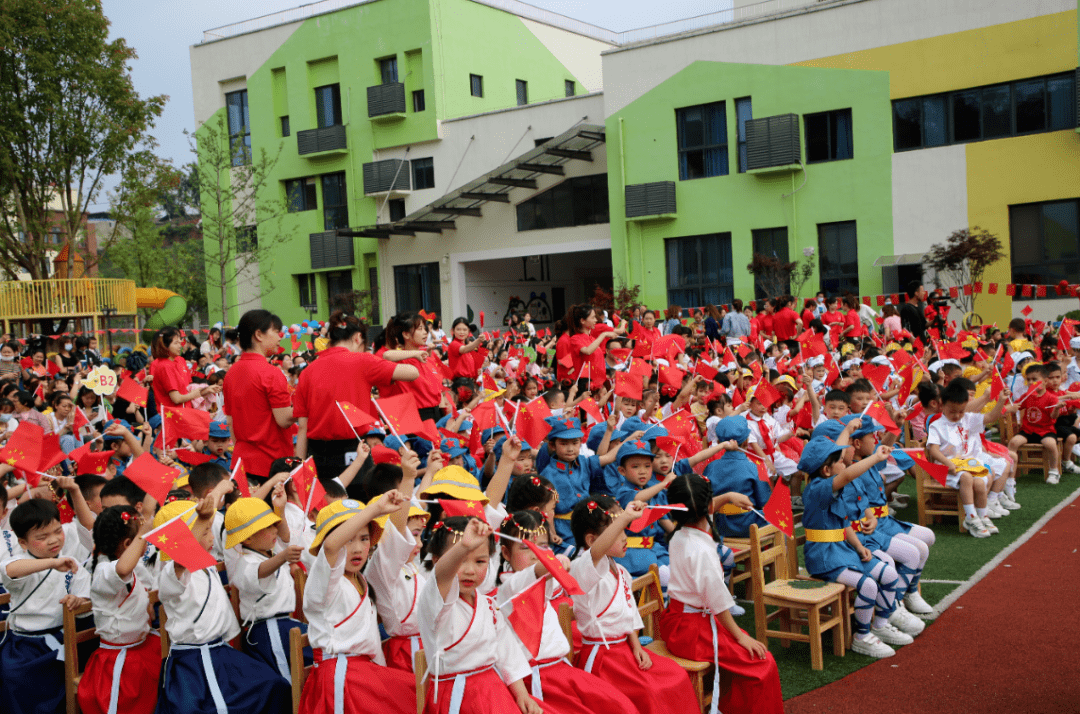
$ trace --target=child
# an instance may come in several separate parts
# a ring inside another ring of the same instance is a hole
[[[668,488],[668,503],[683,505],[687,510],[670,512],[677,525],[670,540],[671,562],[671,579],[668,586],[670,603],[660,621],[660,632],[672,655],[691,660],[713,662],[715,669],[710,713],[740,714],[744,713],[765,714],[784,712],[778,671],[775,661],[766,647],[738,627],[730,611],[735,602],[727,590],[710,520],[714,503],[713,490],[708,481],[692,473],[678,477]],[[752,506],[751,500],[741,494],[726,494],[726,503],[738,507]],[[731,686],[722,698],[720,692],[721,668],[731,676]]]
[[[291,676],[288,646],[291,628],[299,628],[306,633],[307,626],[292,618],[291,614],[296,608],[296,592],[290,565],[299,562],[303,547],[292,544],[289,528],[282,516],[286,502],[285,485],[278,483],[272,494],[273,510],[262,500],[254,498],[240,498],[227,509],[224,519],[227,550],[240,550],[228,567],[229,580],[239,591],[241,619],[248,629],[244,642],[244,650],[277,671],[286,680]],[[310,665],[310,654],[306,652],[305,663]]]
[[[106,423],[103,436],[104,448],[113,450],[113,455],[110,465],[114,470],[113,477],[123,476],[124,471],[134,458],[143,453],[142,445],[130,430],[130,424],[122,419],[114,419]]]
[[[672,660],[661,656],[653,657],[641,647],[637,632],[643,624],[631,590],[631,579],[627,570],[612,560],[626,555],[626,527],[644,512],[644,503],[630,500],[625,510],[619,510],[617,502],[610,497],[598,494],[580,501],[574,508],[571,523],[576,541],[581,549],[570,570],[585,594],[574,596],[574,612],[583,636],[583,648],[578,654],[575,664],[615,686],[635,703],[642,714],[699,714],[692,685],[684,670]]]
[[[1046,373],[1047,393],[1058,399],[1060,412],[1055,422],[1055,435],[1063,441],[1060,456],[1062,470],[1072,473],[1080,473],[1080,469],[1072,460],[1080,433],[1080,429],[1076,428],[1077,415],[1075,407],[1069,405],[1070,400],[1080,399],[1080,394],[1063,392],[1061,388],[1063,375],[1060,365],[1054,362],[1049,362],[1044,367]]]
[[[316,559],[308,578],[304,595],[304,611],[309,623],[309,638],[315,654],[315,669],[304,684],[299,711],[317,714],[376,712],[411,714],[416,711],[415,683],[412,675],[402,670],[385,667],[375,609],[367,583],[361,574],[372,544],[378,541],[382,530],[374,519],[398,510],[407,499],[399,491],[389,491],[367,506],[350,499],[338,501],[320,510],[316,523],[316,536],[310,548]]]
[[[654,477],[654,456],[647,443],[640,440],[628,440],[618,450],[618,469],[622,479],[616,487],[614,495],[624,509],[630,501],[636,501],[648,506],[666,506],[667,502],[665,490],[676,477],[675,473],[669,471],[661,480]],[[665,532],[675,528],[669,519],[664,518],[639,531],[627,534],[626,555],[615,560],[634,577],[644,574],[654,565],[658,566],[661,586],[666,587],[669,574],[668,557]]]
[[[213,456],[211,462],[220,465],[227,471],[231,471],[232,467],[231,463],[232,453],[228,448],[230,435],[228,424],[223,421],[215,421],[210,423],[208,439],[203,453]]]
[[[167,615],[166,627],[170,640],[170,650],[162,668],[156,714],[189,714],[207,711],[258,714],[265,712],[287,713],[290,708],[289,682],[265,664],[227,645],[228,641],[239,635],[240,629],[221,580],[213,568],[191,572],[159,551],[162,567],[159,577],[159,597]],[[188,524],[200,546],[209,551],[213,541],[212,526],[217,505],[233,487],[232,481],[223,480],[196,504],[178,500],[161,508],[155,516],[154,526],[158,527],[179,516]]]
[[[229,472],[221,466],[213,462],[207,462],[198,465],[191,469],[189,476],[189,487],[195,499],[200,500],[206,498],[209,493],[221,483],[228,480]],[[236,551],[230,551],[226,557],[224,515],[218,510],[213,516],[213,525],[211,529],[213,539],[210,552],[216,560],[221,561],[228,557],[227,567],[232,565],[231,561],[237,555]],[[227,498],[224,505],[228,505],[232,498]],[[225,493],[233,493],[231,489]]]
[[[562,600],[569,601],[562,588],[549,574],[547,569],[524,543],[503,541],[500,551],[503,568],[510,571],[502,575],[497,597],[500,608],[504,608],[513,598],[535,585],[538,580],[546,580],[543,622],[538,655],[530,663],[533,672],[524,683],[535,698],[542,701],[545,708],[550,707],[563,712],[593,712],[600,714],[611,712],[637,713],[637,709],[625,696],[609,683],[569,664],[570,646],[561,629],[556,608]],[[526,539],[545,549],[549,546],[547,525],[543,516],[535,511],[520,511],[509,514],[499,531],[512,539]],[[570,562],[563,556],[556,556],[567,567]]]
[[[778,444],[794,435],[793,431],[783,431],[777,420],[773,418],[765,404],[753,396],[756,386],[748,394],[750,407],[747,418],[751,433],[750,446],[760,456],[771,461],[780,477],[790,484],[793,494],[800,490],[802,477],[798,472],[797,463],[779,449]],[[792,505],[799,508],[802,504],[800,495],[792,495]]]
[[[155,710],[161,665],[161,644],[158,635],[152,632],[148,613],[149,599],[146,584],[139,578],[137,567],[148,545],[142,535],[151,528],[151,519],[142,519],[134,508],[124,505],[104,509],[98,516],[93,527],[95,547],[90,567],[91,595],[96,631],[102,643],[87,661],[78,689],[79,707],[84,714],[113,714],[117,713],[150,714]]]
[[[544,516],[545,524],[549,532],[549,542],[555,552],[561,552],[560,546],[562,542],[556,533],[553,525],[555,517],[555,511],[559,498],[558,493],[551,482],[541,476],[530,474],[523,478],[515,478],[508,490],[506,507],[508,512],[514,512],[527,510],[536,511]]]
[[[770,483],[760,479],[756,467],[743,452],[728,446],[728,451],[719,459],[711,462],[705,467],[704,477],[712,485],[713,495],[718,496],[723,493],[735,492],[747,496],[752,508],[763,509],[771,496]],[[714,519],[717,533],[722,537],[749,538],[749,525],[768,526],[767,522],[751,510],[732,505],[721,507]],[[750,431],[745,418],[740,416],[729,416],[720,421],[715,428],[715,438],[719,443],[730,442],[735,446],[745,449],[749,439]]]
[[[424,711],[429,714],[541,714],[542,708],[529,694],[523,680],[531,673],[527,656],[492,598],[479,592],[478,588],[486,579],[494,544],[490,526],[476,518],[452,517],[434,524],[426,549],[434,565],[433,575],[421,591],[418,605],[420,630],[429,664],[429,682]]]
[[[840,583],[855,590],[855,635],[852,648],[855,652],[877,658],[889,657],[896,653],[887,643],[898,645],[909,644],[914,640],[887,622],[895,607],[895,589],[898,579],[895,569],[885,562],[875,558],[851,530],[846,528],[848,507],[837,494],[873,465],[887,460],[889,447],[881,447],[870,457],[845,468],[841,456],[847,446],[820,436],[811,439],[804,449],[799,468],[811,476],[804,493],[803,525],[806,529],[807,540],[804,549],[806,568],[813,577]],[[845,427],[844,436],[849,437],[862,423],[855,418]]]
[[[8,632],[0,647],[0,703],[6,712],[60,712],[64,711],[63,608],[75,609],[85,603],[90,593],[89,578],[85,570],[80,568],[74,559],[61,554],[65,543],[65,535],[56,504],[44,499],[32,498],[16,507],[10,517],[10,524],[23,553],[0,565],[0,581],[11,597],[7,621]]]

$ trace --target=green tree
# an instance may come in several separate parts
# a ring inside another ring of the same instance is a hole
[[[220,306],[220,320],[227,324],[229,311],[246,301],[259,300],[274,289],[269,262],[278,246],[289,238],[277,228],[278,220],[285,211],[272,175],[278,155],[271,157],[262,148],[255,157],[242,142],[242,138],[229,136],[224,111],[205,123],[195,132],[193,150],[198,156],[194,180],[199,188],[207,291],[216,291]]]
[[[0,0],[0,264],[10,278],[22,269],[36,279],[47,277],[49,237],[55,229],[85,253],[87,247],[78,245],[88,206],[97,202],[105,177],[131,172],[153,160],[154,139],[149,134],[168,97],[141,98],[134,88],[128,63],[137,56],[122,38],[108,41],[109,24],[98,0]],[[84,256],[87,270],[98,262],[100,253]]]
[[[933,244],[926,254],[924,264],[951,285],[962,286],[982,281],[986,268],[1005,257],[999,236],[977,226],[957,230],[950,234],[944,243]],[[966,315],[974,309],[974,295],[967,295],[961,290],[959,296],[952,299]]]

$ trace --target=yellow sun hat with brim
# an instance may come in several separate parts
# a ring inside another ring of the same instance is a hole
[[[419,507],[414,504],[410,506],[408,513],[407,520],[416,517],[421,517],[426,519],[430,518],[430,513]],[[385,515],[376,519],[376,523],[385,531],[390,515]]]
[[[334,502],[320,510],[316,518],[315,528],[316,534],[309,548],[309,553],[317,554],[327,534],[336,527],[342,524],[350,518],[360,514],[366,506],[363,502],[351,499],[343,499]],[[374,520],[369,523],[369,532],[372,545],[377,544],[382,534],[382,526]]]
[[[224,524],[226,532],[226,548],[233,548],[249,538],[259,531],[280,522],[281,518],[275,513],[266,502],[259,499],[249,497],[239,499],[229,506],[224,517]]]
[[[189,476],[188,472],[184,471],[175,479],[172,485],[172,490],[177,490],[185,488],[189,486]]]
[[[785,384],[793,390],[797,390],[795,379],[789,375],[783,375],[775,380],[773,383],[775,385]]]
[[[427,498],[436,498],[440,495],[466,501],[478,501],[486,506],[490,501],[480,488],[478,480],[463,467],[455,465],[449,465],[439,470],[435,475],[431,483],[420,495]]]
[[[197,502],[179,500],[168,503],[157,511],[154,516],[153,527],[157,528],[177,517],[183,515],[183,520],[190,529],[198,517],[196,510]],[[159,562],[166,562],[172,560],[164,551],[158,550]]]

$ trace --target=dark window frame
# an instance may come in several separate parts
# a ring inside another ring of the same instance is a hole
[[[258,232],[257,225],[244,225],[237,227],[235,234],[237,253],[258,252]]]
[[[742,97],[734,99],[737,133],[737,147],[738,173],[744,173],[747,171],[746,140],[746,121],[753,119],[752,106],[752,97]],[[741,106],[746,106],[749,110],[747,116],[741,119],[739,111]]]
[[[790,261],[790,241],[787,226],[776,227],[751,230],[752,246],[752,252],[768,255],[762,251],[763,244],[767,242],[772,250],[773,256],[786,263]],[[756,277],[754,282],[755,300],[776,297],[776,295],[766,294],[766,290],[760,284]],[[790,294],[790,278],[787,287],[781,294]],[[783,246],[782,254],[775,248],[779,245]]]
[[[572,97],[576,96],[576,82],[573,80],[564,80],[564,87],[565,97]]]
[[[673,237],[664,241],[666,281],[668,304],[677,304],[685,309],[691,307],[702,307],[706,304],[730,304],[734,297],[734,272],[732,248],[732,235],[729,231],[709,234]],[[703,266],[708,247],[705,241],[713,241],[719,262],[713,267]],[[687,246],[692,246],[696,261],[694,266],[683,265],[680,257]],[[679,281],[673,287],[673,277]],[[672,264],[673,256],[677,265]]]
[[[1009,233],[1011,272],[1011,279],[1014,284],[1054,285],[1064,278],[1074,283],[1074,277],[1080,270],[1080,198],[1009,205]],[[1047,208],[1056,207],[1071,209],[1073,214],[1070,226],[1064,226],[1073,232],[1073,257],[1047,256],[1047,225],[1054,218],[1047,215]],[[1037,219],[1037,235],[1028,238],[1020,245],[1019,229],[1022,217],[1020,213],[1039,212]],[[1040,260],[1017,261],[1017,257],[1027,257],[1038,256]],[[1047,291],[1047,298],[1059,298],[1053,289]],[[1035,299],[1038,295],[1032,295],[1030,299]]]
[[[347,178],[345,172],[336,172],[328,174],[323,174],[320,179],[322,189],[324,232],[349,227]],[[331,182],[339,182],[338,192],[341,203],[330,203],[335,192],[329,190]]]
[[[407,214],[404,199],[398,198],[400,199],[389,199],[387,203],[389,220],[393,222],[403,219]]]
[[[729,141],[727,126],[726,101],[719,101],[685,107],[675,108],[677,143],[677,157],[680,181],[729,175],[730,170]],[[687,135],[688,113],[699,109],[702,113],[702,144],[688,144],[690,139]],[[705,136],[706,111],[715,111],[720,120],[719,137],[723,140],[718,143],[709,143]],[[699,152],[701,156],[700,164],[701,175],[691,175],[691,157]],[[717,173],[709,173],[709,152],[718,152],[718,159],[714,162],[719,169]]]
[[[380,58],[378,60],[380,83],[384,85],[398,83],[398,64],[396,55]]]
[[[227,93],[225,95],[228,136],[233,166],[251,164],[251,148],[250,115],[247,88]],[[234,122],[234,113],[232,108],[235,104],[238,108],[239,114],[239,123]]]
[[[528,81],[516,78],[515,83],[517,106],[525,106],[529,104],[528,95]]]
[[[341,100],[340,83],[333,83],[314,88],[316,108],[316,124],[318,128],[326,128],[343,124],[343,116]],[[320,98],[320,92],[327,91],[330,93],[330,109],[333,115],[334,122],[326,123],[325,107]]]
[[[435,188],[435,177],[434,172],[433,157],[424,157],[417,159],[410,160],[410,170],[412,173],[412,186],[413,190],[421,190]]]
[[[422,89],[412,91],[412,111],[415,113],[420,113],[426,110],[425,94],[423,89]]]
[[[807,164],[822,163],[854,159],[853,120],[852,109],[849,107],[803,115],[803,131]],[[825,158],[810,159],[812,149],[811,144],[812,135],[810,123],[824,120]],[[846,142],[842,142],[842,138],[838,134],[838,128],[844,115],[847,117],[848,132]]]
[[[286,209],[288,213],[295,213],[318,209],[317,187],[318,181],[313,177],[302,177],[300,178],[285,180],[284,185],[286,196]]]
[[[439,262],[428,262],[393,266],[395,286],[394,294],[397,313],[422,310],[441,314],[441,271]]]
[[[299,306],[306,310],[317,310],[318,306],[317,273],[296,274],[298,289]]]
[[[285,115],[280,117],[280,128],[282,138],[291,136],[291,128],[290,119],[289,115]]]
[[[817,223],[818,235],[819,279],[818,290],[828,295],[841,297],[849,292],[859,297],[858,233],[856,220]],[[826,231],[838,231],[837,239],[844,238],[838,232],[851,227],[854,250],[848,250],[842,246],[838,246],[840,255],[854,258],[848,261],[848,265],[854,265],[854,270],[830,269],[828,262],[828,252],[825,248],[824,242],[827,238]],[[826,284],[826,280],[838,283],[836,290],[829,288]]]
[[[602,173],[570,178],[531,197],[516,206],[518,232],[610,223],[608,196],[607,173]]]
[[[483,89],[483,76],[476,74],[470,74],[470,95],[474,97],[481,98],[484,96]]]

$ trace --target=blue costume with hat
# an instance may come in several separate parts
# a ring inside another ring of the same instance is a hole
[[[622,558],[615,558],[616,562],[624,566],[630,574],[636,577],[648,571],[651,565],[664,566],[670,564],[666,541],[666,533],[658,521],[639,532],[627,530],[628,541],[626,555]],[[660,483],[654,474],[644,486],[638,487],[620,474],[620,482],[617,486],[613,495],[624,509],[632,501],[636,499],[641,490],[651,488]],[[616,462],[621,465],[625,459],[636,455],[654,457],[647,442],[640,440],[626,442],[620,446]],[[647,502],[647,506],[667,506],[668,502],[666,491],[661,490]]]
[[[580,500],[587,498],[593,490],[604,491],[604,469],[598,456],[584,458],[580,457],[569,463],[558,459],[554,454],[550,454],[550,460],[540,473],[552,483],[558,493],[559,498],[555,511],[555,528],[557,535],[563,540],[563,547],[568,548],[575,544],[570,525],[570,515],[573,508]],[[561,439],[571,440],[583,438],[584,434],[580,427],[580,419],[557,417],[552,416],[545,420],[552,428],[548,435],[548,440]]]
[[[758,510],[763,509],[771,494],[769,484],[759,478],[757,468],[747,457],[745,453],[738,451],[728,451],[720,458],[708,464],[705,469],[704,476],[712,486],[714,497],[723,493],[736,492],[747,496]],[[721,536],[744,538],[748,537],[751,523],[763,528],[769,524],[752,511],[744,511],[733,504],[726,504],[714,518],[717,531]],[[724,418],[715,425],[714,431],[718,442],[733,440],[740,444],[749,439],[749,428],[745,417],[735,415]]]
[[[209,433],[207,437],[217,439],[228,439],[230,435],[227,423],[223,421],[212,421],[209,426]],[[232,467],[231,461],[232,455],[232,450],[226,450],[223,455],[219,456],[214,455],[207,444],[202,453],[215,457],[209,462],[220,465],[228,471],[231,471]]]

